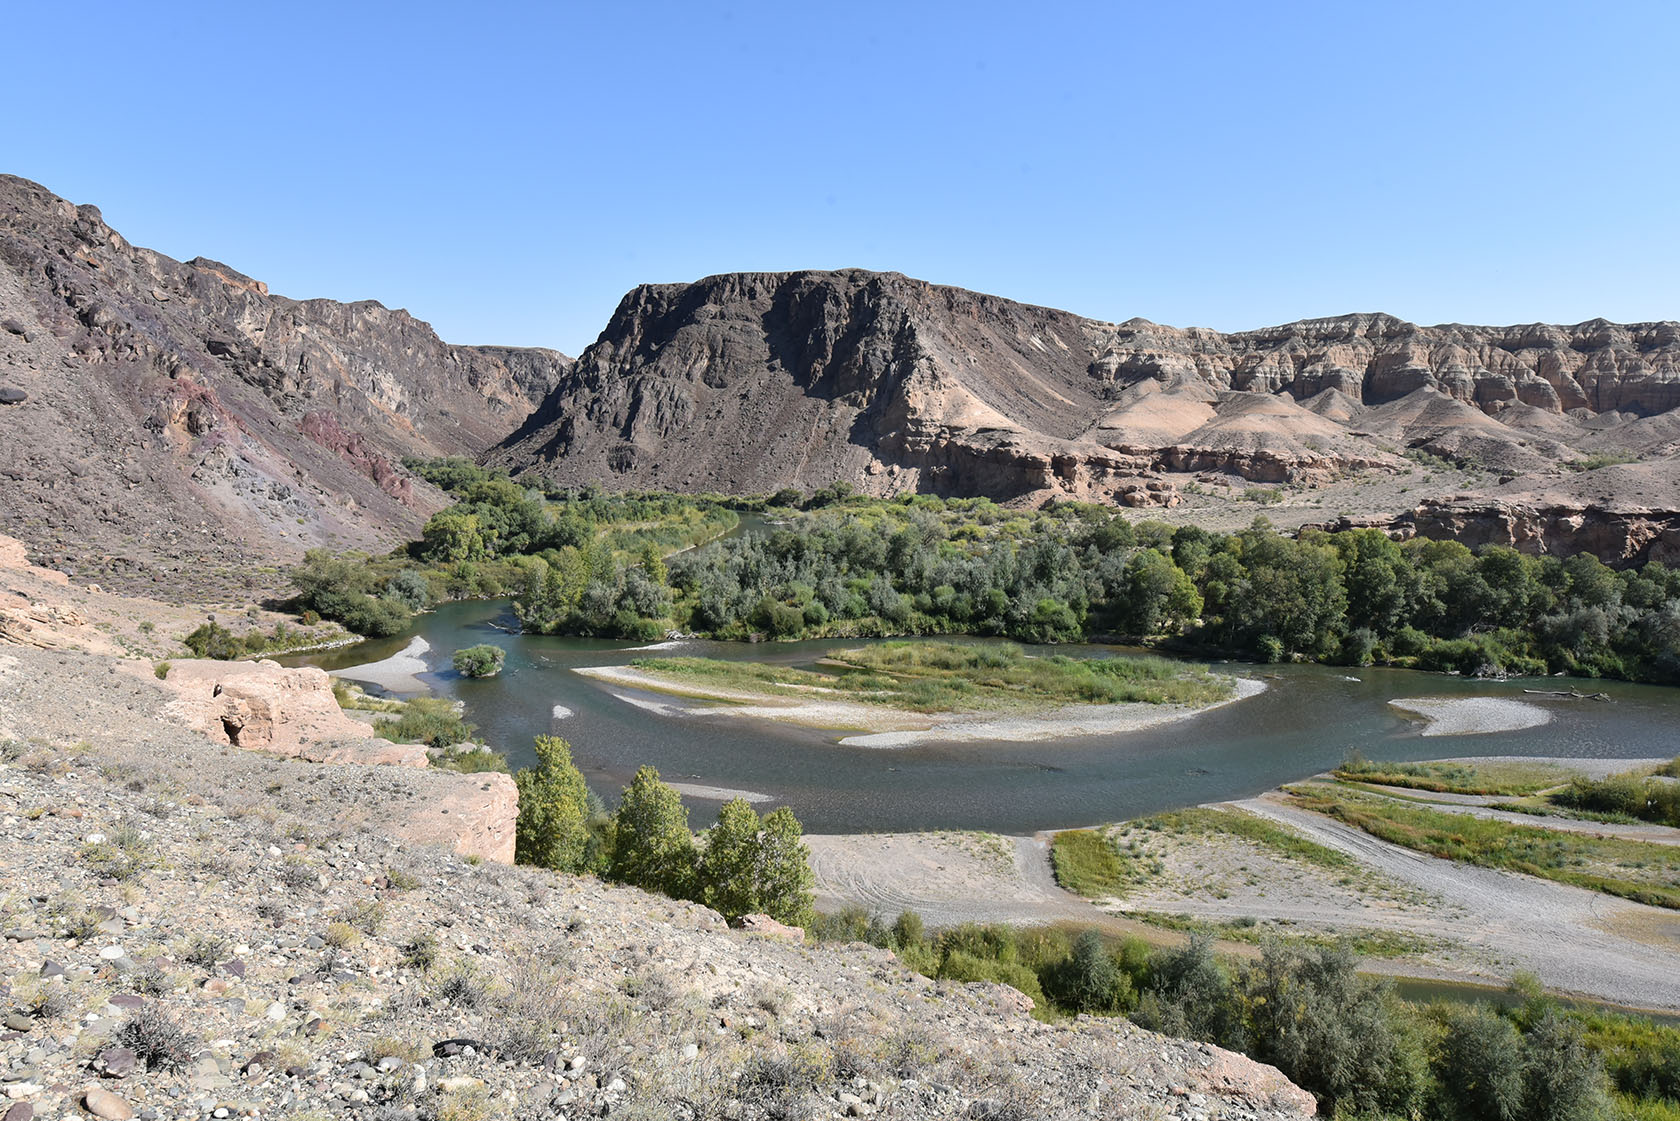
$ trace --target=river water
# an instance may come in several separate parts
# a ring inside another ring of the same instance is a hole
[[[1209,801],[1244,797],[1334,766],[1355,749],[1380,760],[1504,754],[1597,758],[1668,757],[1680,752],[1680,690],[1611,682],[1543,681],[1480,682],[1413,671],[1306,666],[1215,665],[1216,670],[1265,679],[1266,693],[1203,714],[1137,732],[1028,743],[943,743],[891,750],[841,746],[838,734],[743,717],[657,714],[624,699],[665,700],[575,674],[576,667],[623,664],[649,653],[630,642],[519,635],[506,600],[450,603],[418,618],[410,634],[294,659],[334,670],[387,657],[420,636],[430,645],[424,682],[438,694],[459,699],[487,742],[508,754],[515,767],[530,764],[533,735],[562,734],[589,781],[610,802],[640,764],[657,766],[666,781],[757,792],[793,809],[809,832],[845,832],[968,828],[1014,833],[1108,822]],[[1388,706],[1392,698],[1493,696],[1534,702],[1553,714],[1551,723],[1517,732],[1424,737],[1416,720]],[[828,650],[856,640],[760,644],[687,641],[668,653],[806,665]],[[454,649],[491,641],[509,652],[504,672],[486,680],[461,679],[447,668]],[[1551,699],[1523,694],[1523,687],[1606,691],[1612,702]],[[695,825],[707,824],[719,803],[689,798]],[[1061,646],[1063,654],[1100,654],[1117,648]]]

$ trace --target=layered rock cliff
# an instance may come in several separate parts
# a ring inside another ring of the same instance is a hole
[[[1140,504],[1173,503],[1176,473],[1215,472],[1260,482],[1321,483],[1350,473],[1399,470],[1412,449],[1510,472],[1554,470],[1586,448],[1605,446],[1606,430],[1680,405],[1680,325],[1587,323],[1571,327],[1420,327],[1380,314],[1312,320],[1241,334],[1164,327],[1141,320],[1113,324],[885,273],[848,271],[719,275],[692,284],[640,286],[624,298],[609,325],[526,424],[488,458],[576,483],[604,478],[628,486],[764,491],[846,479],[875,494],[920,491],[1005,499],[1065,495]]]
[[[0,387],[18,391],[22,402],[0,405],[0,529],[26,540],[37,557],[153,594],[214,592],[218,571],[293,558],[307,545],[383,545],[411,535],[443,498],[401,470],[404,455],[478,454],[517,428],[571,363],[557,351],[448,345],[412,315],[371,301],[289,300],[227,265],[201,257],[184,263],[129,243],[91,206],[76,206],[27,180],[0,175]]]

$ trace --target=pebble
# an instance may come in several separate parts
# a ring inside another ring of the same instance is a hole
[[[82,1097],[83,1108],[93,1116],[111,1121],[129,1121],[135,1117],[135,1112],[126,1100],[115,1094],[98,1087],[91,1087],[85,1091]]]
[[[692,1059],[698,1056],[699,1048],[697,1044],[689,1043],[684,1046],[682,1050],[682,1056],[686,1059]]]
[[[104,960],[109,961],[116,961],[124,956],[124,950],[119,946],[113,945],[102,948],[99,952],[99,957]]]

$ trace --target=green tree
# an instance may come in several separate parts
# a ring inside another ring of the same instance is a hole
[[[764,910],[759,893],[758,865],[760,860],[762,823],[759,816],[744,799],[736,798],[725,804],[720,810],[717,822],[705,835],[705,848],[698,861],[699,900],[733,922],[742,915]]]
[[[1611,1114],[1601,1059],[1587,1047],[1581,1025],[1549,1009],[1527,1034],[1526,1112],[1522,1115],[1530,1121],[1605,1121]]]
[[[814,901],[814,876],[811,870],[809,848],[802,842],[802,826],[790,808],[780,807],[765,817],[761,836],[758,873],[760,898],[765,913],[784,924],[804,926],[812,920]]]
[[[568,872],[585,870],[585,852],[588,841],[589,796],[584,778],[573,762],[569,743],[560,737],[538,736],[534,740],[538,766],[521,770],[514,776],[520,800],[516,828],[516,861]]]
[[[422,531],[423,554],[429,559],[449,563],[483,558],[486,554],[485,543],[480,532],[479,516],[452,507],[432,515]]]
[[[1399,1025],[1401,1019],[1388,984],[1357,975],[1352,953],[1344,947],[1309,951],[1274,941],[1264,948],[1260,963],[1249,971],[1244,985],[1251,1056],[1274,1065],[1299,1084],[1318,1095],[1328,1116],[1346,1107],[1365,1114],[1408,1114],[1423,1086],[1421,1054]]]
[[[1444,1121],[1512,1121],[1522,1116],[1524,1088],[1524,1055],[1522,1039],[1511,1023],[1484,1005],[1477,1004],[1452,1011],[1434,1065],[1439,1097],[1438,1108]]]
[[[607,871],[608,878],[678,898],[689,898],[694,888],[695,850],[686,811],[676,790],[660,781],[658,770],[646,765],[637,771],[630,785],[624,789],[622,799],[613,819],[613,852]]]
[[[491,644],[480,644],[456,650],[452,657],[453,668],[465,677],[480,678],[493,676],[501,670],[505,662],[506,652],[501,648]]]

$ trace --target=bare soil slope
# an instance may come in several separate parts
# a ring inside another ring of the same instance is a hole
[[[557,351],[445,345],[424,322],[374,302],[299,301],[272,295],[264,284],[206,257],[184,263],[129,243],[91,206],[76,206],[28,180],[0,175],[0,530],[27,541],[34,557],[112,585],[173,598],[207,597],[245,579],[239,565],[290,560],[313,544],[371,545],[408,537],[444,499],[401,469],[404,455],[478,454],[518,426],[571,362]]]

